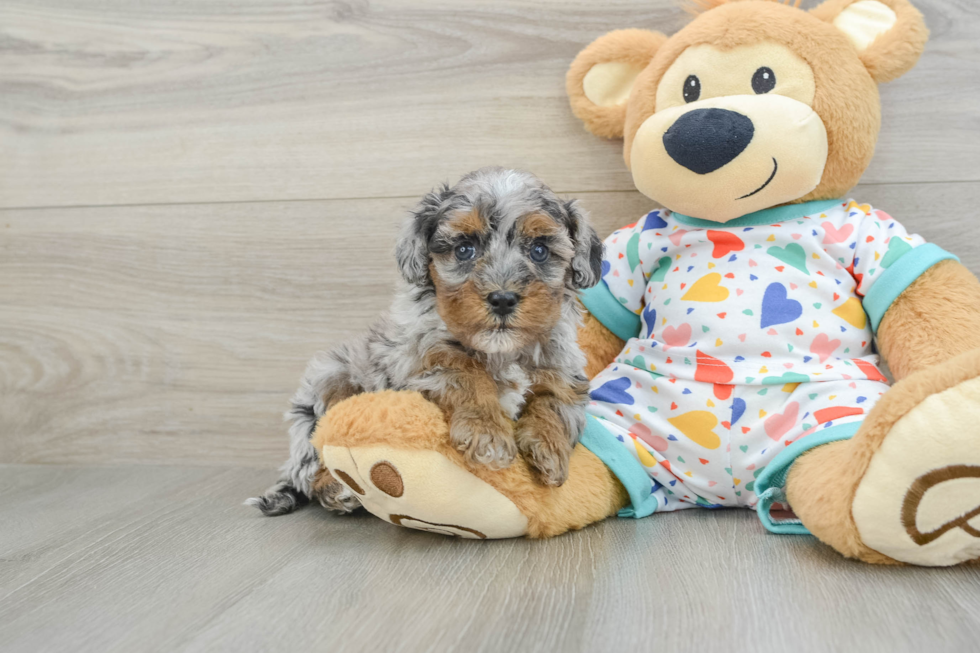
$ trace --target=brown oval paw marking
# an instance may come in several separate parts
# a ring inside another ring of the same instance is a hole
[[[980,478],[980,466],[968,465],[953,465],[931,471],[917,478],[906,494],[902,507],[902,523],[912,540],[921,547],[934,541],[951,530],[959,528],[973,537],[980,538],[980,531],[967,523],[980,514],[980,506],[926,533],[922,533],[917,526],[917,515],[920,504],[928,490],[944,482],[964,478]]]
[[[364,496],[365,492],[353,478],[349,474],[338,469],[334,469],[332,474],[342,480],[352,491],[359,495]]]
[[[404,492],[404,483],[402,478],[395,466],[386,461],[381,461],[373,465],[370,472],[370,478],[372,483],[381,491],[390,496],[397,498],[402,496]]]

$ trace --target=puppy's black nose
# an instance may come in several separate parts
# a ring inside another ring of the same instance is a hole
[[[747,116],[728,110],[713,108],[693,110],[680,117],[663,135],[663,142],[668,155],[680,165],[698,174],[707,174],[722,167],[736,158],[750,143],[754,134],[754,125]]]
[[[508,291],[494,291],[487,296],[487,300],[493,312],[500,316],[504,316],[508,315],[514,311],[520,300],[520,296],[516,293]]]

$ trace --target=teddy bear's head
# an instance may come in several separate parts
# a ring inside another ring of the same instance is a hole
[[[906,0],[829,0],[807,12],[798,8],[800,0],[692,0],[697,17],[673,36],[637,29],[614,31],[595,40],[576,57],[567,75],[567,88],[574,112],[595,135],[624,139],[624,158],[639,191],[677,213],[722,223],[775,205],[841,197],[858,182],[873,154],[880,123],[880,108],[877,84],[897,78],[915,65],[929,36],[920,13]]]

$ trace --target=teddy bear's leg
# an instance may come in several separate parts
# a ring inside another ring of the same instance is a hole
[[[878,332],[880,348],[900,381],[881,398],[853,439],[825,444],[799,456],[790,466],[769,465],[764,475],[768,486],[779,489],[785,479],[787,499],[807,530],[845,555],[870,562],[948,565],[980,557],[980,327],[980,282],[960,264],[947,260],[929,269],[891,305]]]
[[[519,458],[507,469],[493,470],[480,465],[469,466],[460,452],[452,446],[446,421],[440,410],[417,393],[388,391],[355,396],[336,405],[321,420],[313,439],[330,474],[352,492],[369,512],[391,523],[417,529],[470,538],[487,539],[523,536],[550,537],[611,516],[629,502],[625,489],[601,461],[582,446],[576,446],[570,462],[569,480],[559,488],[546,487],[536,482],[528,465]]]

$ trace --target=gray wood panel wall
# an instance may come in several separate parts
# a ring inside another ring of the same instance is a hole
[[[279,463],[287,451],[281,414],[309,355],[360,331],[387,305],[395,272],[391,254],[396,224],[419,196],[435,184],[489,163],[528,168],[562,193],[581,198],[604,234],[654,206],[633,190],[618,144],[591,137],[570,114],[564,94],[564,70],[579,49],[603,32],[628,25],[674,31],[687,19],[671,0],[562,0],[512,1],[394,0],[339,2],[56,0],[0,2],[0,463],[164,463],[267,466]],[[934,35],[918,68],[882,89],[884,120],[877,156],[853,196],[884,209],[924,236],[956,252],[975,271],[980,270],[980,74],[980,5],[970,0],[918,0]]]

